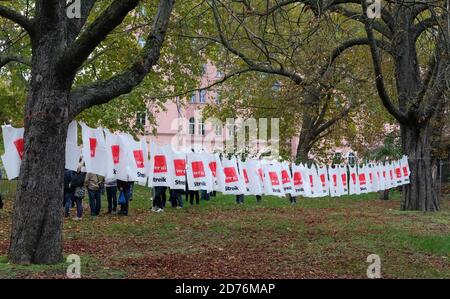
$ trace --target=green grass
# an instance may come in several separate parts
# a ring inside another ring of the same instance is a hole
[[[379,201],[377,193],[337,198],[298,199],[297,205],[290,205],[287,199],[267,196],[258,204],[253,196],[247,196],[243,205],[236,205],[234,196],[219,195],[192,208],[185,200],[183,209],[172,209],[169,203],[164,213],[155,214],[150,211],[150,189],[136,185],[129,217],[100,215],[97,219],[86,215],[81,223],[67,220],[64,225],[64,254],[79,254],[82,258],[82,275],[86,278],[253,278],[349,278],[365,278],[367,266],[366,259],[369,254],[375,253],[381,257],[383,277],[402,278],[450,278],[450,218],[449,201],[444,201],[442,211],[437,213],[400,212],[399,192],[393,192],[390,201]],[[16,266],[8,264],[5,257],[8,239],[11,207],[10,201],[0,217],[0,278],[29,277],[64,277],[67,263],[51,266]],[[106,200],[102,208],[106,210]]]

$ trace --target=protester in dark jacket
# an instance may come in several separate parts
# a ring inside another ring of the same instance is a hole
[[[3,209],[3,204],[1,192],[0,194],[0,209]],[[0,182],[2,179],[2,173],[0,169]]]
[[[124,204],[119,202],[120,206],[120,210],[117,215],[127,216],[128,214],[129,206],[129,202],[131,194],[131,188],[132,182],[117,180],[117,187],[120,192],[124,195],[125,200]]]
[[[108,214],[115,214],[117,210],[117,180],[115,179],[106,179],[105,182],[108,206]]]
[[[70,215],[70,209],[72,206],[72,202],[74,195],[74,189],[71,184],[72,179],[74,175],[74,171],[67,169],[65,169],[64,174],[64,203],[63,201],[65,217],[69,217]]]
[[[82,201],[85,195],[84,182],[85,182],[86,172],[83,172],[81,166],[79,166],[77,170],[73,175],[71,182],[71,186],[74,190],[74,200],[76,204],[77,210],[77,217],[73,219],[76,220],[80,220],[82,219],[83,211],[83,206]]]

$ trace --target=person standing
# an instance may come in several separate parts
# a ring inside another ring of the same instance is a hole
[[[85,191],[84,184],[86,176],[86,172],[83,171],[82,165],[80,165],[77,170],[78,171],[74,173],[71,181],[71,185],[74,190],[74,200],[76,204],[77,210],[77,217],[73,219],[76,220],[80,220],[82,219],[83,211],[83,205],[82,201],[85,195]]]
[[[182,208],[183,206],[183,202],[182,198],[181,193],[182,190],[176,190],[170,189],[170,200],[172,204],[172,206],[178,208]]]
[[[88,191],[90,209],[91,211],[91,216],[97,216],[100,214],[101,206],[101,185],[103,182],[103,177],[100,176],[92,173],[87,173],[85,180],[85,185]]]
[[[166,188],[168,187],[161,186],[158,186],[154,187],[154,193],[152,211],[155,212],[163,212],[164,210],[165,203],[166,197],[165,192],[166,194]]]
[[[75,191],[71,184],[72,179],[74,175],[74,171],[67,169],[65,169],[64,174],[64,215],[66,218],[70,216],[70,210],[72,206],[72,202],[74,197],[74,191]]]
[[[117,214],[123,216],[128,216],[129,207],[129,203],[131,195],[131,190],[132,182],[127,181],[117,180],[117,186],[118,190],[122,193],[124,197],[124,201],[123,203],[119,203],[120,205],[120,210]]]
[[[117,210],[117,180],[115,179],[106,179],[105,182],[106,193],[107,197],[108,207],[108,214],[116,214]]]
[[[0,195],[0,209],[3,209],[3,202],[1,192]],[[2,179],[2,172],[0,168],[0,182]]]
[[[194,196],[195,198],[196,204],[199,205],[200,201],[200,197],[199,192],[198,190],[190,190],[189,193],[190,203],[192,207],[194,204]]]
[[[236,195],[236,203],[239,204],[243,204],[244,202],[244,194],[238,194],[240,195]]]

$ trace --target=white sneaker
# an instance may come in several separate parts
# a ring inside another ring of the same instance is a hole
[[[153,212],[157,212],[158,208],[154,207],[152,207],[151,211]]]
[[[155,212],[159,213],[164,212],[164,209],[159,209]]]

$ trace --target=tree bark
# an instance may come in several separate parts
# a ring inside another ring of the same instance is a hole
[[[401,210],[439,211],[440,206],[439,200],[436,189],[437,175],[436,161],[432,158],[431,151],[431,127],[429,124],[424,126],[401,126],[402,140],[403,150],[409,158],[409,164],[411,172],[410,179],[410,184],[403,186]]]
[[[25,142],[26,146],[14,208],[9,253],[9,260],[14,263],[23,264],[35,263],[44,264],[51,264],[61,262],[63,257],[62,252],[62,228],[63,220],[62,213],[64,165],[65,161],[65,146],[67,125],[55,119],[43,118],[31,120],[25,130]]]
[[[65,34],[62,28],[50,28],[52,23],[66,16],[58,15],[50,21],[42,21],[40,25],[42,30],[37,31],[32,42],[32,70],[29,91],[25,109],[24,130],[24,151],[13,214],[9,254],[9,262],[20,264],[38,263],[43,264],[54,264],[62,261],[62,228],[63,220],[62,213],[64,168],[65,164],[65,148],[68,123],[68,102],[73,76],[61,76],[56,67],[56,58],[65,42]]]
[[[389,191],[391,190],[387,189],[389,190],[385,190],[379,191],[379,199],[382,200],[389,200]]]

